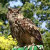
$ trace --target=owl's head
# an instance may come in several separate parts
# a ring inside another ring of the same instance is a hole
[[[13,21],[17,18],[23,18],[23,14],[21,14],[20,10],[22,9],[20,8],[16,9],[8,8],[8,12],[7,17],[9,21]]]
[[[8,8],[8,11],[7,18],[13,17],[11,18],[17,17],[17,16],[19,13],[19,9],[16,9]]]

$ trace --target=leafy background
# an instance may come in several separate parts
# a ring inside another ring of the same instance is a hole
[[[21,11],[23,12],[24,17],[30,18],[36,25],[37,26],[39,27],[39,31],[41,32],[44,45],[44,50],[50,50],[50,0],[19,0],[20,1],[20,5],[18,4],[17,3],[18,0],[4,0],[0,0],[0,37],[4,38],[2,36],[6,37],[7,40],[7,38],[10,34],[10,30],[9,23],[6,17],[6,15],[8,11],[8,7],[14,8],[21,7],[22,7]],[[13,2],[14,3],[15,2],[16,3],[13,7],[12,4],[9,3]],[[2,47],[0,46],[0,48],[4,48]],[[5,38],[4,41],[6,42]],[[43,25],[42,26],[42,24],[43,24]],[[45,27],[44,28],[44,26],[45,26]],[[0,40],[0,42],[1,42],[1,41]],[[3,46],[3,45],[2,44],[2,46]],[[10,46],[11,46],[11,45],[10,44]],[[5,50],[6,50],[6,49],[5,48]]]

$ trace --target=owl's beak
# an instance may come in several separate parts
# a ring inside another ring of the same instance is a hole
[[[16,16],[16,13],[13,14]]]

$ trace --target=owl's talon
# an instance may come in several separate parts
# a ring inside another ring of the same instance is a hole
[[[27,46],[24,46],[25,49]]]
[[[30,45],[29,44],[28,49],[29,50],[29,48],[32,46]]]

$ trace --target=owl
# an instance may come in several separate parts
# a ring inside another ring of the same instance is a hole
[[[15,37],[18,42],[20,47],[21,45],[21,47],[27,45],[32,45],[33,43],[37,45],[43,45],[42,36],[41,38],[41,33],[39,32],[39,28],[33,23],[31,19],[27,18],[24,17],[20,10],[21,9],[14,9],[10,8],[8,9],[7,18],[9,22],[11,33],[11,34],[14,39]]]

